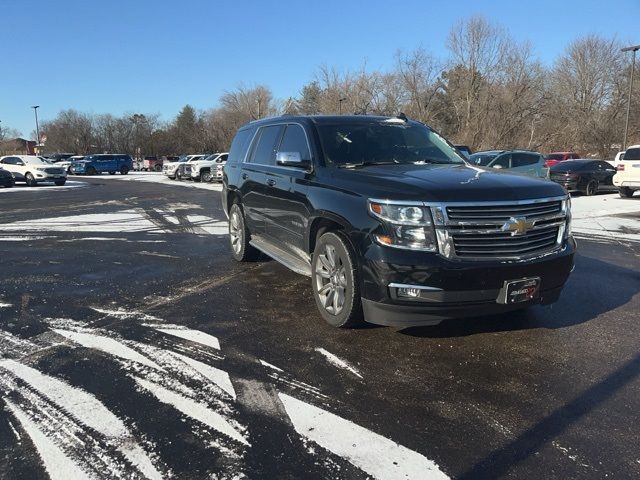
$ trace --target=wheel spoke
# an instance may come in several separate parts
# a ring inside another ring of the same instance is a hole
[[[325,251],[326,253],[326,257],[328,261],[330,266],[329,270],[334,270],[336,266],[335,251],[334,247],[331,245],[327,245]]]
[[[331,311],[334,295],[335,297],[335,290],[331,287],[325,298],[324,305],[325,309],[329,311]]]
[[[344,302],[344,289],[340,287],[336,287],[335,292],[333,298],[333,304],[334,314],[338,314],[341,309]]]
[[[329,272],[333,269],[332,268],[328,259],[326,255],[320,254],[318,258],[319,261],[325,271]]]
[[[318,292],[319,295],[323,295],[323,296],[328,294],[332,287],[333,286],[329,283],[323,285]]]
[[[316,269],[316,274],[325,279],[329,279],[331,276],[329,272],[322,267],[323,266],[318,265]]]

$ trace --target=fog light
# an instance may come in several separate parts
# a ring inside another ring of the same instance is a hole
[[[420,296],[420,289],[416,288],[399,288],[398,287],[397,292],[398,297],[402,297],[417,298]]]

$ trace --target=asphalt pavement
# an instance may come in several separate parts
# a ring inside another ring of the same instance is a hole
[[[336,330],[323,322],[315,307],[309,280],[266,258],[252,264],[234,263],[227,247],[226,220],[220,207],[219,187],[186,188],[182,185],[105,176],[73,179],[65,187],[3,190],[0,199],[0,479],[78,478],[291,479],[580,478],[640,478],[638,439],[640,428],[640,242],[612,233],[591,236],[586,218],[575,269],[558,303],[506,315],[449,321],[434,327],[399,329],[371,326],[354,330]],[[640,197],[625,202],[624,226],[640,222]],[[613,194],[599,197],[615,207]]]

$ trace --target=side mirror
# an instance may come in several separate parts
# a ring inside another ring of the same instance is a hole
[[[305,169],[310,167],[310,161],[302,159],[300,152],[277,152],[276,157],[276,164],[280,166],[284,166]]]

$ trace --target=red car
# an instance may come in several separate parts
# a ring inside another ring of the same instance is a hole
[[[579,159],[581,156],[574,152],[555,152],[544,155],[545,162],[544,167],[549,168],[558,163],[565,160],[574,159]]]

